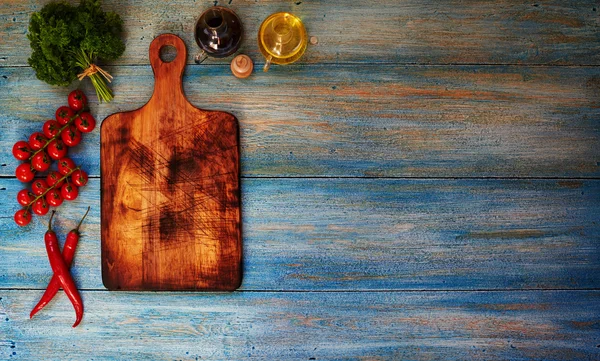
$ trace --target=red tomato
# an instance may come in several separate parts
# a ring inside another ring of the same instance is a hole
[[[46,149],[50,158],[57,160],[63,158],[67,155],[68,149],[68,148],[61,139],[56,139],[51,141],[48,145]]]
[[[56,207],[60,206],[63,202],[63,199],[59,190],[57,189],[53,189],[49,191],[48,192],[45,197],[47,202],[50,206]]]
[[[66,183],[61,188],[61,196],[66,200],[71,201],[76,199],[78,195],[78,187],[72,184]]]
[[[32,150],[38,150],[40,149],[46,144],[48,140],[44,135],[44,134],[39,132],[35,132],[30,136],[29,140],[29,144]]]
[[[68,99],[68,103],[71,109],[75,111],[79,111],[87,106],[87,98],[84,93],[80,89],[76,89],[69,94]]]
[[[81,187],[86,185],[88,181],[88,177],[87,173],[82,170],[77,170],[72,173],[71,178],[72,181],[76,186]]]
[[[48,139],[52,138],[57,134],[61,127],[59,123],[57,121],[53,120],[48,120],[44,123],[43,128],[43,133]]]
[[[27,206],[35,199],[35,195],[29,190],[28,189],[24,189],[20,191],[19,191],[17,195],[17,200],[19,204],[23,206]]]
[[[25,209],[21,209],[16,212],[14,216],[15,223],[20,226],[24,226],[28,225],[31,221],[32,217],[31,213]]]
[[[50,171],[52,172],[49,172],[46,178],[46,181],[49,187],[51,187],[56,186],[54,187],[59,188],[64,184],[64,180],[60,180],[63,176],[63,175],[55,171]]]
[[[37,171],[41,172],[45,171],[50,167],[51,163],[50,157],[48,155],[45,151],[41,151],[34,155],[31,161],[33,168]]]
[[[62,106],[57,109],[57,110],[55,115],[57,120],[60,125],[66,125],[71,119],[75,114],[75,112],[70,108],[66,106]]]
[[[47,214],[49,210],[49,206],[45,199],[44,198],[40,198],[36,201],[35,201],[32,207],[32,211],[36,214],[42,216]]]
[[[73,147],[77,145],[81,142],[82,137],[81,133],[75,126],[71,125],[61,133],[61,137],[64,143],[65,144],[70,147]]]
[[[36,195],[40,195],[44,193],[49,187],[47,183],[44,179],[36,179],[32,184],[32,192]]]
[[[31,167],[31,163],[26,162],[17,166],[15,173],[17,179],[22,182],[29,182],[33,180],[34,176],[34,171]]]
[[[87,112],[83,112],[76,118],[74,123],[78,130],[79,130],[84,133],[86,133],[90,132],[95,128],[96,122],[92,115],[91,114]]]
[[[13,155],[16,159],[21,160],[28,160],[32,153],[32,150],[30,146],[27,142],[23,141],[19,141],[14,144],[12,151]]]
[[[67,157],[64,158],[61,158],[58,162],[58,170],[62,175],[66,175],[67,174],[76,167],[74,161]]]

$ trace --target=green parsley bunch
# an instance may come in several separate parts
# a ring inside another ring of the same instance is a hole
[[[64,1],[56,1],[46,4],[39,12],[33,13],[30,20],[28,38],[33,51],[28,61],[39,79],[53,85],[66,86],[79,77],[81,81],[85,76],[89,76],[95,88],[99,100],[108,102],[113,99],[113,93],[107,85],[105,79],[110,82],[111,76],[96,65],[97,60],[109,61],[117,59],[125,51],[125,45],[121,39],[122,27],[122,21],[118,14],[111,12],[103,12],[100,6],[100,0],[82,0],[78,6],[74,6]]]

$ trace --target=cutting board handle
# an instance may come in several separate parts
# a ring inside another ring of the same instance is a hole
[[[185,44],[182,39],[173,34],[162,34],[155,38],[150,45],[149,52],[150,61],[154,74],[155,81],[154,92],[149,102],[171,102],[175,101],[179,98],[185,100],[182,84],[182,77],[187,58],[187,50]],[[172,61],[168,62],[163,61],[160,57],[160,50],[166,46],[172,46],[177,50],[177,55]]]

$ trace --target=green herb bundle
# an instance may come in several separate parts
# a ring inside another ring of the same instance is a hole
[[[101,11],[100,0],[81,0],[79,5],[75,6],[63,1],[51,2],[46,5],[38,12],[32,14],[29,26],[28,38],[33,51],[28,62],[36,72],[37,78],[53,85],[66,86],[79,77],[81,81],[85,76],[89,76],[95,88],[99,100],[108,102],[113,99],[113,95],[105,80],[110,82],[111,76],[96,65],[96,60],[109,61],[117,59],[126,48],[121,38],[122,28],[122,21],[117,13]]]

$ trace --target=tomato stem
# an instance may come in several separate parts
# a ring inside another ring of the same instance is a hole
[[[69,119],[69,120],[64,126],[60,128],[56,135],[49,139],[48,140],[41,148],[33,153],[32,154],[28,160],[31,161],[35,155],[42,151],[54,140],[58,139],[58,137],[60,137],[63,130],[67,128],[72,124],[75,119],[77,119],[84,110],[85,109],[82,109]]]
[[[78,166],[69,171],[69,172],[58,180],[51,186],[47,189],[40,195],[39,195],[27,205],[26,210],[27,211],[29,211],[29,208],[38,200],[46,195],[50,190],[55,189],[57,184],[58,184],[62,181],[66,180],[72,173],[81,168],[82,167]]]

